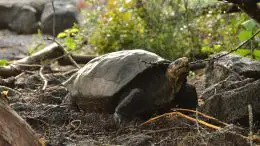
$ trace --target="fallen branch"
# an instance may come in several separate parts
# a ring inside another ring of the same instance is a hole
[[[63,47],[61,47],[58,43],[54,42],[38,52],[32,55],[19,60],[13,62],[8,65],[9,66],[0,67],[0,77],[4,77],[5,78],[13,76],[16,76],[23,72],[39,70],[40,69],[42,65],[47,65],[53,63],[53,62],[58,60],[59,64],[66,65],[74,65],[78,68],[81,68],[78,64],[85,64],[91,60],[97,56],[95,56],[71,55],[67,53],[66,52]]]
[[[63,49],[58,46],[57,44],[53,43],[36,53],[32,55],[19,60],[13,62],[8,65],[9,66],[0,67],[0,76],[5,77],[15,76],[21,73],[25,70],[36,70],[40,69],[42,63],[43,64],[47,64],[49,60],[51,60],[63,55],[64,53]]]

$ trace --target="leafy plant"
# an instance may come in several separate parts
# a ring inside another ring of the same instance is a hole
[[[168,0],[151,0],[147,1],[141,0],[107,0],[105,4],[98,1],[88,0],[88,5],[93,10],[85,12],[84,27],[75,26],[59,34],[58,37],[64,39],[64,43],[69,51],[74,51],[80,48],[83,41],[87,40],[88,46],[98,54],[106,53],[126,49],[134,49],[139,48],[148,50],[156,53],[168,59],[173,59],[182,56],[198,56],[202,54],[210,54],[222,51],[227,51],[232,49],[241,42],[251,37],[258,26],[255,22],[242,13],[237,13],[227,14],[218,8],[205,10],[204,7],[218,5],[216,0]],[[250,49],[247,51],[243,50],[239,52],[243,54],[251,49],[259,47],[259,39],[257,38],[250,44],[241,49]]]
[[[6,60],[0,60],[0,66],[4,66],[8,65],[8,61]]]
[[[58,38],[63,39],[64,43],[65,47],[66,45],[66,50],[69,51],[77,51],[80,47],[80,46],[82,43],[84,39],[84,35],[81,35],[81,33],[79,27],[76,25],[75,24],[72,28],[68,29],[67,29],[63,32],[59,33],[57,36]]]

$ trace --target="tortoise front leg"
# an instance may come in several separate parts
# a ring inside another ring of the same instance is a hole
[[[134,116],[143,112],[150,107],[151,107],[152,103],[147,100],[148,97],[146,97],[142,89],[136,88],[130,91],[128,95],[124,98],[123,99],[116,108],[115,110],[114,117],[115,121],[120,124],[120,122],[121,124],[124,120],[125,122],[131,120],[133,117]]]
[[[196,108],[198,104],[198,100],[197,93],[195,87],[187,83],[184,83],[179,92],[176,94],[175,99],[173,102],[174,104],[178,105],[179,108],[193,109],[197,109]]]

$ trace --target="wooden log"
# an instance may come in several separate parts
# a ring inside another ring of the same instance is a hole
[[[24,120],[14,111],[6,104],[4,102],[2,99],[0,99],[0,146],[41,146],[41,145],[38,138],[37,138],[36,134],[31,127],[27,124],[25,120]],[[0,95],[0,98],[5,98],[3,97],[2,97]]]

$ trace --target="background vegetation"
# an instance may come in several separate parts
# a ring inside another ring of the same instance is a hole
[[[84,25],[80,28],[76,26],[72,29],[60,34],[59,38],[65,38],[65,43],[70,50],[76,50],[85,40],[88,44],[88,47],[92,49],[96,54],[100,54],[125,49],[129,49],[142,48],[156,53],[166,58],[171,59],[182,56],[187,56],[199,58],[206,55],[222,51],[227,51],[234,48],[240,43],[250,37],[260,27],[256,22],[243,13],[238,13],[228,12],[229,8],[227,4],[213,0],[127,0],[107,0],[107,2],[92,0],[88,0],[87,3],[88,8],[84,14]],[[252,57],[256,59],[260,59],[260,36],[258,35],[248,44],[236,52],[241,55]]]

